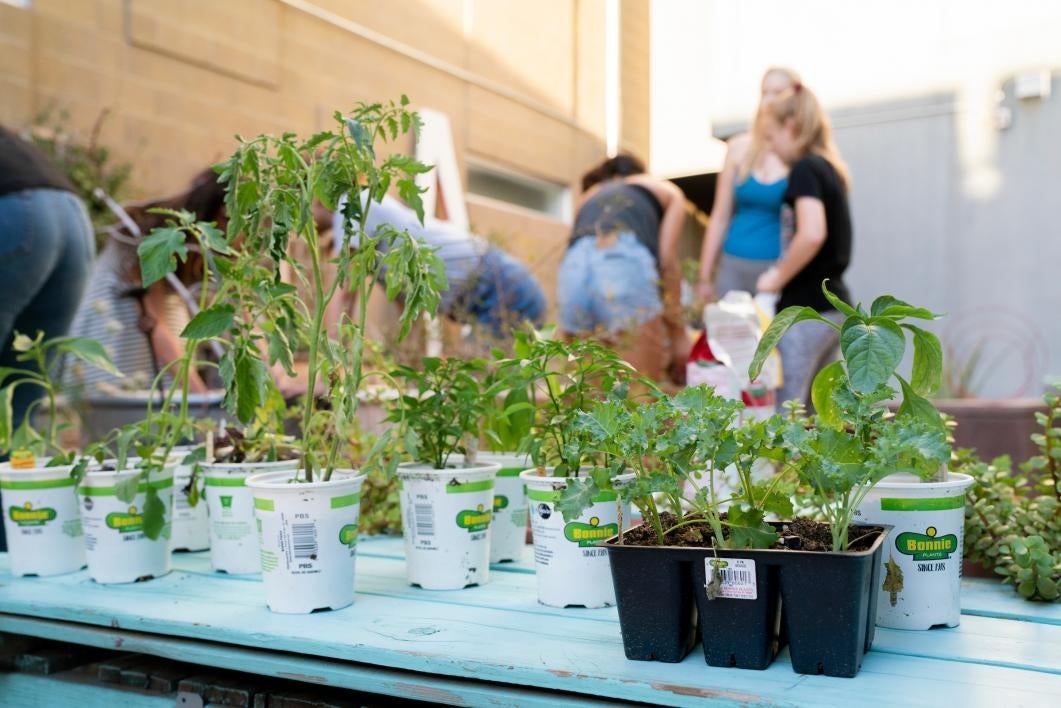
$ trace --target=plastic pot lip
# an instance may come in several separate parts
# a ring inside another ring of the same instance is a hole
[[[345,486],[360,487],[367,476],[358,470],[346,469],[334,469],[332,478],[328,481],[300,482],[292,482],[293,474],[295,479],[302,470],[295,468],[285,470],[259,473],[247,477],[245,483],[247,487],[271,492],[290,493],[297,493],[307,491],[334,491]]]
[[[660,551],[676,552],[685,555],[712,555],[717,552],[721,557],[741,557],[750,554],[766,554],[780,558],[793,558],[800,556],[846,558],[861,558],[873,555],[895,526],[883,523],[876,523],[863,525],[882,529],[869,549],[858,551],[812,551],[792,549],[741,549],[702,547],[646,545],[632,544],[618,544],[619,534],[599,542],[595,546],[610,550],[645,552]],[[849,528],[854,530],[863,526],[852,524]]]
[[[39,464],[31,468],[19,469],[11,468],[9,462],[0,463],[0,479],[13,481],[22,480],[45,480],[62,478],[69,476],[75,465],[60,465],[52,467],[43,466],[52,458],[41,458],[44,464]]]
[[[408,462],[399,464],[397,473],[400,478],[440,478],[456,474],[461,475],[470,475],[496,473],[502,466],[495,462],[477,462],[474,466],[464,467],[457,465],[452,465],[443,469],[437,469],[427,463],[419,462]],[[460,460],[460,456],[451,456],[451,460],[456,459]]]
[[[298,457],[290,460],[227,463],[209,462],[202,462],[198,463],[203,473],[216,472],[243,472],[251,469],[262,470],[262,472],[287,471],[298,468],[299,462]]]
[[[507,463],[513,463],[518,466],[524,466],[525,469],[533,467],[533,463],[529,454],[507,451],[480,451],[476,458],[485,462],[497,463],[503,466]]]
[[[925,482],[915,475],[908,473],[899,472],[886,477],[873,486],[873,490],[916,491],[929,493],[950,491],[954,492],[963,491],[973,484],[974,480],[971,476],[963,473],[949,472],[946,482]]]
[[[533,467],[520,473],[519,477],[530,485],[540,489],[551,489],[555,491],[560,491],[566,488],[569,482],[587,478],[585,477],[573,477],[565,476],[561,477],[539,474],[539,468]],[[633,471],[612,477],[613,484],[617,483],[620,488],[637,476]],[[546,466],[545,471],[554,469]],[[587,470],[591,468],[581,468]]]

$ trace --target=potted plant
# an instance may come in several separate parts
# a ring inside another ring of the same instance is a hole
[[[590,340],[563,342],[534,331],[516,338],[514,358],[531,382],[536,409],[532,434],[526,437],[520,451],[529,454],[536,466],[519,475],[526,485],[534,544],[539,603],[557,607],[575,606],[602,607],[616,603],[605,550],[594,547],[597,541],[617,534],[623,519],[629,519],[629,508],[620,506],[608,480],[598,479],[601,469],[590,456],[584,431],[578,424],[579,414],[597,401],[610,398],[622,405],[633,405],[629,389],[634,384],[656,390],[652,384],[638,377],[636,371],[607,348]],[[574,485],[574,480],[586,480],[585,484]]]
[[[43,332],[32,338],[17,332],[12,342],[19,361],[27,364],[27,368],[0,370],[0,450],[10,455],[10,461],[0,464],[0,495],[12,574],[46,576],[76,571],[85,565],[84,537],[74,488],[78,480],[72,475],[77,455],[63,446],[61,436],[64,429],[59,408],[60,387],[51,375],[51,363],[61,354],[68,354],[88,364],[118,375],[102,346],[96,340],[64,337],[43,341]],[[23,386],[38,387],[44,395],[27,411],[24,421],[13,421],[12,402],[16,390]],[[38,412],[44,416],[45,430],[42,435],[30,424]]]
[[[944,420],[923,394],[938,385],[941,367],[939,341],[930,333],[910,323],[909,318],[931,320],[936,315],[887,295],[876,298],[869,310],[839,301],[823,283],[823,292],[845,320],[835,327],[840,335],[841,359],[825,367],[812,382],[812,398],[817,412],[812,421],[791,420],[784,436],[787,462],[810,489],[828,523],[829,552],[784,555],[781,588],[793,666],[797,672],[847,676],[856,673],[872,638],[877,606],[895,606],[896,596],[902,597],[907,613],[926,609],[912,603],[926,599],[910,592],[913,582],[924,588],[936,575],[934,598],[950,594],[950,574],[956,584],[959,572],[960,556],[960,520],[954,532],[947,518],[932,514],[942,507],[949,507],[955,489],[960,499],[969,477],[934,482],[951,455]],[[793,307],[780,312],[762,337],[748,373],[754,378],[766,357],[790,326],[804,320],[828,321],[811,308]],[[930,565],[930,572],[921,573],[912,565],[904,588],[895,554]],[[897,372],[905,351],[907,332],[915,344],[909,380]],[[883,540],[874,530],[853,526],[854,522],[887,525],[894,519],[897,527]],[[910,521],[909,511],[930,513],[930,521]],[[900,402],[893,416],[885,403],[897,396]],[[927,575],[926,579],[910,579],[910,575]],[[864,551],[853,550],[874,540]],[[828,618],[819,609],[830,606]]]
[[[482,419],[494,400],[497,388],[484,388],[480,378],[486,366],[482,360],[424,357],[419,368],[400,366],[391,374],[409,390],[394,404],[387,420],[398,425],[388,432],[403,441],[406,453],[416,461],[397,465],[409,583],[431,590],[449,590],[484,584],[489,580],[490,534],[497,464],[477,461],[476,448]]]
[[[398,336],[404,337],[420,314],[435,310],[445,281],[441,261],[408,234],[388,227],[367,235],[364,230],[369,211],[392,186],[423,217],[415,176],[429,168],[400,153],[377,158],[375,143],[407,134],[419,125],[404,96],[399,103],[360,105],[348,117],[336,112],[335,127],[303,140],[292,134],[264,135],[242,142],[236,152],[220,165],[221,179],[227,184],[228,244],[258,257],[266,278],[258,278],[259,271],[222,270],[222,280],[243,283],[236,290],[281,316],[246,327],[260,314],[237,305],[241,317],[226,322],[239,325],[220,368],[229,403],[245,424],[273,387],[266,363],[290,369],[293,347],[304,341],[307,347],[307,391],[314,392],[322,381],[330,409],[320,410],[313,395],[308,395],[303,409],[297,471],[260,474],[248,478],[260,532],[262,570],[268,607],[277,612],[303,613],[346,606],[354,600],[354,575],[360,488],[365,476],[350,468],[345,429],[356,425],[363,368],[368,301],[383,270],[387,298],[404,298]],[[329,284],[324,275],[325,256],[314,217],[314,201],[334,210],[344,194],[360,187],[367,199],[350,198],[344,203],[344,244],[334,261],[337,277]],[[325,312],[341,287],[357,293],[357,314],[344,317],[333,340],[325,324]],[[313,296],[308,306],[295,296],[296,288],[279,281],[282,265],[289,265]],[[291,237],[304,240],[309,261],[308,274],[287,252]],[[314,434],[320,418],[328,419],[338,433],[326,439]]]
[[[247,477],[270,472],[292,472],[297,469],[299,461],[292,439],[282,435],[284,403],[278,392],[274,392],[248,425],[240,429],[228,425],[217,438],[208,432],[203,461],[197,463],[194,479],[190,484],[196,496],[201,482],[205,504],[197,505],[209,511],[209,542],[211,565],[216,571],[232,574],[261,573],[253,493],[246,485]]]
[[[495,360],[487,378],[487,387],[498,387],[498,393],[493,405],[487,405],[482,422],[484,452],[478,454],[478,461],[498,464],[491,529],[491,563],[518,561],[522,557],[527,537],[528,509],[524,483],[519,475],[534,465],[529,454],[518,452],[531,431],[534,417],[534,407],[531,401],[530,382],[518,362],[501,359],[501,352],[494,350]]]

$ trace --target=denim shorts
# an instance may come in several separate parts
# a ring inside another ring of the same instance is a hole
[[[660,315],[663,309],[659,288],[660,277],[656,261],[648,249],[631,233],[623,232],[610,244],[599,247],[597,238],[589,236],[579,238],[568,249],[559,267],[557,297],[559,326],[570,333],[586,333],[602,331],[613,333],[631,329]]]

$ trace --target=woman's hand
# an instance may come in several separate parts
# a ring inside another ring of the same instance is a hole
[[[775,293],[779,292],[784,285],[782,281],[777,267],[772,266],[759,276],[756,287],[757,292]]]
[[[718,294],[716,290],[715,285],[710,279],[699,280],[697,287],[697,297],[699,302],[704,304],[714,302],[718,300]]]

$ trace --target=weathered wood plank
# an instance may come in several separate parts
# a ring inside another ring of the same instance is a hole
[[[1029,602],[1018,595],[1012,585],[1004,585],[999,581],[983,578],[963,578],[961,591],[962,615],[973,615],[985,617],[1010,619],[1047,624],[1061,625],[1061,603]]]
[[[163,696],[116,689],[103,684],[97,685],[64,681],[59,678],[24,674],[0,674],[0,705],[22,708],[56,708],[66,706],[76,706],[80,708],[113,708],[118,705],[124,708],[173,708],[175,699],[173,695]]]

